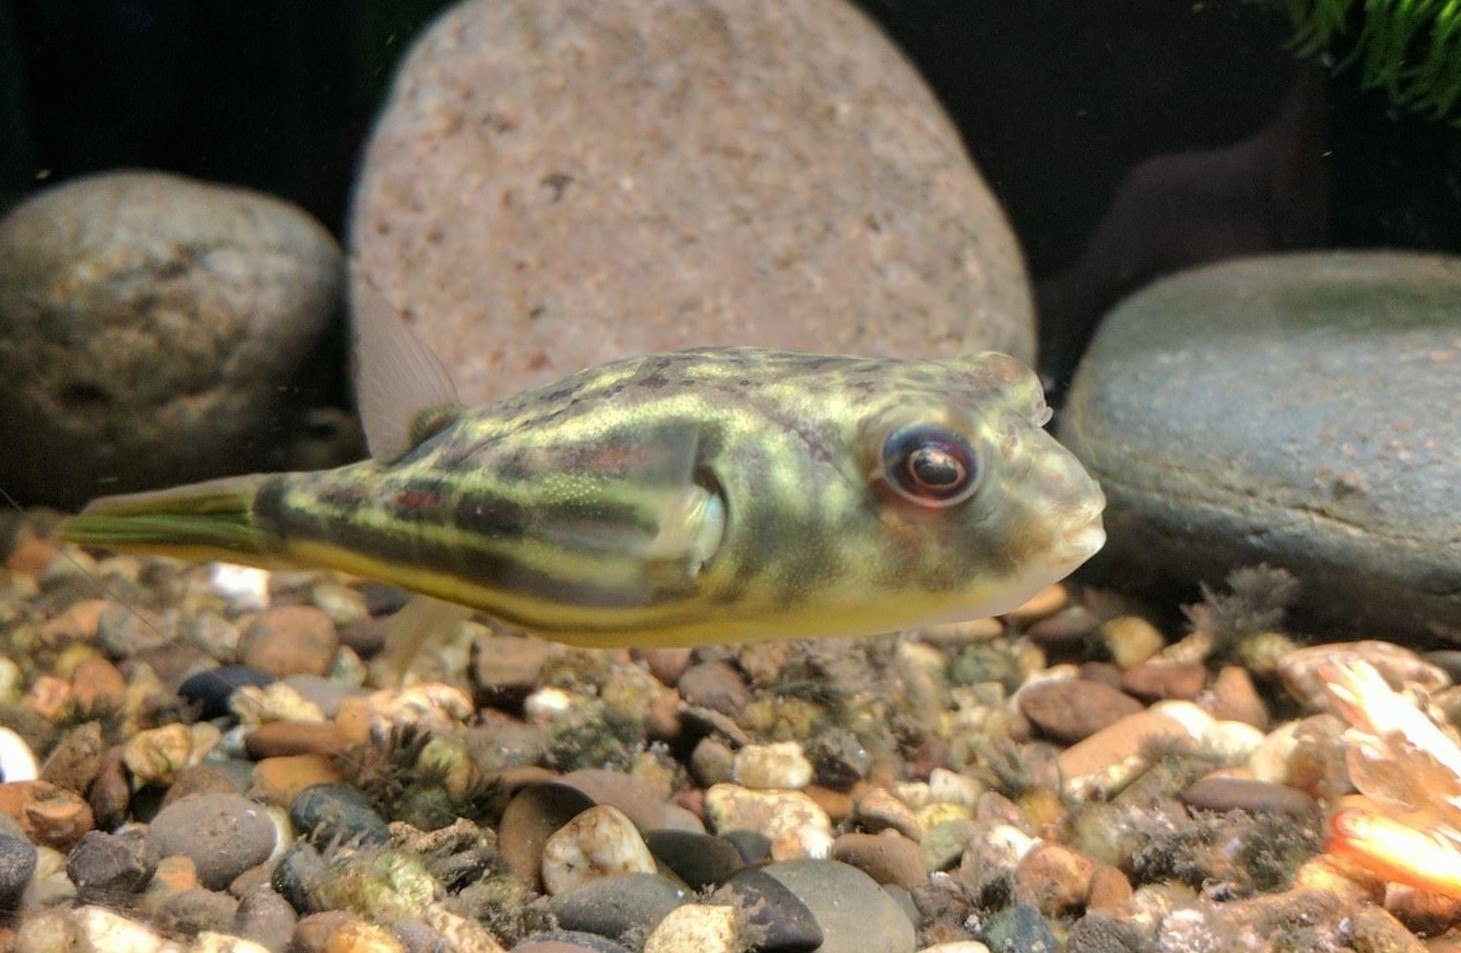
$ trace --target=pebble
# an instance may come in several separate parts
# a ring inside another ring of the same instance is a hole
[[[1123,673],[1121,685],[1123,691],[1145,702],[1151,702],[1170,699],[1190,701],[1196,699],[1206,685],[1208,674],[1207,668],[1201,664],[1158,663],[1148,662],[1136,666]]]
[[[117,898],[140,892],[149,882],[155,870],[157,858],[150,850],[147,841],[141,837],[125,837],[99,831],[91,831],[83,836],[67,857],[66,864],[67,875],[83,897],[115,902]]]
[[[290,941],[298,920],[295,910],[283,896],[267,885],[261,885],[250,890],[241,897],[235,919],[234,927],[240,937],[258,944],[271,953],[283,953]]]
[[[178,690],[181,696],[191,702],[200,706],[200,717],[207,719],[219,718],[230,714],[230,698],[236,690],[247,685],[264,686],[275,680],[273,676],[250,666],[230,665],[197,673],[182,682]]]
[[[166,806],[154,817],[148,828],[148,839],[159,857],[181,855],[191,859],[196,867],[200,883],[207,889],[221,890],[242,872],[264,861],[273,853],[280,838],[280,828],[263,805],[238,795],[207,793],[185,797]]]
[[[88,804],[77,794],[44,781],[37,780],[0,783],[0,814],[6,815],[18,823],[22,832],[35,843],[66,852],[94,825],[94,816]]]
[[[274,953],[268,947],[243,937],[212,931],[202,931],[194,939],[187,953]]]
[[[512,953],[631,953],[624,946],[593,934],[563,930],[557,930],[549,932],[534,934],[512,947]]]
[[[746,917],[749,930],[761,938],[757,948],[788,953],[817,950],[825,940],[825,935],[812,911],[786,884],[759,868],[747,868],[734,876],[714,896],[718,898],[730,898]]]
[[[927,871],[923,852],[918,843],[891,830],[885,830],[878,835],[852,832],[839,835],[833,842],[830,855],[831,859],[845,863],[860,869],[880,884],[894,884],[910,890],[927,880]]]
[[[831,822],[826,812],[803,792],[771,792],[755,791],[732,784],[717,784],[705,792],[706,817],[714,830],[721,834],[737,830],[752,830],[774,840],[780,835],[794,832],[805,824],[826,831],[831,831]]]
[[[911,953],[915,948],[914,926],[897,902],[871,878],[852,866],[829,860],[804,859],[773,863],[763,868],[762,872],[783,884],[811,911],[825,938],[816,953],[867,953],[869,937],[876,937],[881,953]]]
[[[737,953],[742,947],[736,911],[730,907],[699,904],[687,904],[670,912],[652,930],[644,945],[644,953]]]
[[[0,483],[21,499],[72,509],[98,495],[186,483],[241,470],[282,443],[269,433],[302,433],[297,409],[314,388],[296,378],[339,306],[344,275],[341,253],[329,233],[297,207],[256,192],[150,171],[119,171],[76,177],[33,194],[0,221],[0,401],[8,409],[0,423]],[[344,446],[316,466],[347,462]]]
[[[507,709],[520,705],[526,697],[539,687],[539,677],[551,653],[550,644],[539,637],[495,635],[482,636],[473,643],[471,653],[471,676],[480,702],[485,705]]]
[[[1213,681],[1210,702],[1204,706],[1216,719],[1243,722],[1261,730],[1267,730],[1272,720],[1267,705],[1258,692],[1247,670],[1238,665],[1227,665],[1220,669]]]
[[[330,931],[319,953],[408,953],[403,944],[384,928],[357,918],[352,918]]]
[[[1431,694],[1451,685],[1450,679],[1445,670],[1426,661],[1413,650],[1388,642],[1369,640],[1356,642],[1312,645],[1289,652],[1279,661],[1278,672],[1288,692],[1312,711],[1330,711],[1331,707],[1319,671],[1320,667],[1327,664],[1341,665],[1356,661],[1364,661],[1376,669],[1392,688],[1399,690],[1408,684],[1413,684]]]
[[[1107,494],[1108,545],[1087,567],[1087,578],[1113,578],[1160,596],[1264,562],[1291,571],[1301,582],[1293,617],[1307,631],[1428,641],[1461,633],[1461,547],[1455,546],[1455,489],[1461,482],[1461,419],[1451,402],[1461,351],[1453,318],[1461,304],[1461,259],[1434,255],[1330,251],[1244,258],[1193,269],[1156,282],[1128,298],[1104,319],[1073,383],[1062,417],[1061,434]],[[1256,413],[1256,409],[1280,406],[1282,414]]]
[[[1047,841],[1037,844],[1024,854],[1015,869],[1013,880],[1013,894],[1017,902],[1029,904],[1045,916],[1055,918],[1078,912],[1086,903],[1092,878],[1097,866],[1094,861],[1061,844]]]
[[[297,674],[325,675],[329,673],[340,645],[334,624],[324,612],[312,606],[284,605],[265,610],[243,634],[238,649],[239,659],[244,664],[279,678]]]
[[[548,906],[562,928],[616,938],[632,929],[651,930],[672,911],[686,901],[685,891],[656,873],[628,873],[608,876],[588,881],[551,897]]]
[[[137,785],[169,786],[181,770],[199,762],[204,755],[218,743],[221,734],[216,727],[206,722],[200,722],[193,725],[174,723],[139,732],[122,744],[122,759]]]
[[[1045,587],[1034,595],[1023,604],[1008,613],[1005,617],[1016,624],[1025,625],[1034,623],[1054,615],[1066,607],[1069,601],[1069,591],[1063,584],[1056,583]]]
[[[270,885],[293,909],[303,916],[317,912],[318,887],[327,874],[324,860],[319,850],[306,841],[298,841],[283,852],[273,870],[270,879]]]
[[[7,727],[0,727],[0,782],[32,781],[40,778],[40,768],[35,755],[28,744],[18,733]]]
[[[971,940],[963,940],[937,944],[921,948],[917,953],[989,953],[989,949],[985,944]]]
[[[86,905],[75,910],[71,917],[79,947],[94,953],[180,953],[182,948],[150,927],[100,906]]]
[[[642,830],[677,829],[699,832],[704,830],[704,824],[693,814],[665,801],[668,791],[659,791],[640,777],[598,768],[587,768],[571,772],[560,777],[557,782],[581,790],[597,803],[613,806],[629,817],[636,827]]]
[[[1006,907],[987,919],[983,927],[983,939],[992,953],[1057,953],[1060,946],[1050,926],[1035,907],[1028,904],[1018,903]]]
[[[1256,814],[1265,813],[1281,814],[1304,822],[1317,817],[1320,809],[1318,803],[1306,793],[1284,785],[1258,780],[1236,777],[1212,776],[1201,779],[1185,789],[1181,796],[1183,802],[1194,808],[1216,811],[1241,810]]]
[[[926,830],[916,811],[910,807],[886,788],[872,787],[856,800],[855,816],[866,829],[874,832],[885,829],[893,829],[915,842],[923,840]]]
[[[541,889],[543,852],[547,839],[574,817],[595,805],[594,800],[576,788],[553,782],[529,784],[517,792],[507,804],[498,827],[498,847],[513,874],[535,889]]]
[[[644,835],[646,843],[655,858],[693,889],[698,890],[725,882],[746,863],[735,845],[727,839],[703,833],[677,830],[651,830]]]
[[[236,917],[238,901],[227,893],[199,888],[194,888],[167,896],[152,904],[152,921],[163,930],[174,935],[195,935],[201,932],[216,932],[231,928]]]
[[[423,32],[406,58],[366,151],[351,216],[360,270],[399,307],[409,305],[421,334],[441,355],[461,355],[451,373],[462,399],[472,406],[615,357],[717,343],[786,347],[830,353],[931,355],[993,350],[1033,358],[1033,314],[1017,244],[995,200],[967,159],[966,147],[915,69],[872,22],[845,3],[717,0],[698,5],[571,0],[545,19],[535,0],[476,0],[458,5]],[[511,236],[512,254],[483,254]],[[888,183],[899,182],[896,214],[888,204]],[[585,143],[583,129],[603,130]]]
[[[87,801],[93,812],[95,823],[105,829],[113,829],[125,819],[131,803],[131,786],[123,759],[121,746],[113,746],[103,755],[95,777],[87,794]]]
[[[239,687],[229,698],[230,713],[234,715],[243,726],[251,727],[275,721],[284,721],[302,723],[317,723],[326,720],[323,710],[286,681],[276,681],[262,687],[249,685]]]
[[[1080,678],[1048,681],[1021,689],[1017,697],[1020,710],[1044,735],[1065,744],[1074,744],[1126,717],[1144,710],[1142,704],[1123,692],[1101,683]]]
[[[1098,629],[1098,635],[1110,654],[1114,663],[1124,672],[1134,668],[1155,656],[1166,644],[1165,637],[1151,622],[1137,616],[1118,616],[1101,624]]]
[[[1133,889],[1126,875],[1118,868],[1108,864],[1098,864],[1090,878],[1085,907],[1088,912],[1114,912],[1133,896]]]
[[[259,761],[254,767],[252,778],[252,792],[264,802],[288,809],[305,789],[321,785],[339,786],[343,779],[331,759],[315,754],[270,757]]]
[[[245,740],[247,753],[255,760],[288,755],[319,755],[327,758],[339,755],[347,745],[345,737],[338,727],[332,723],[306,723],[279,721],[263,724],[250,731]]]
[[[292,825],[318,847],[334,843],[365,845],[389,842],[389,829],[366,795],[357,789],[337,784],[317,784],[304,789],[295,796],[288,809]]]
[[[682,675],[677,683],[678,690],[688,704],[734,717],[738,717],[751,702],[750,693],[740,673],[727,662],[720,659],[691,665]]]
[[[800,744],[794,741],[771,744],[744,746],[735,753],[732,772],[734,782],[748,788],[775,790],[799,790],[807,787],[812,781],[813,767],[806,757]]]
[[[632,822],[622,811],[607,805],[597,805],[577,815],[549,837],[544,845],[541,871],[544,886],[549,895],[555,895],[600,877],[634,872],[655,873],[654,859]]]
[[[120,710],[124,704],[127,681],[116,666],[106,659],[98,656],[92,656],[82,661],[72,673],[71,678],[73,697],[80,712],[101,714]]]
[[[1202,720],[1174,717],[1165,706],[1184,703],[1164,703],[1150,709],[1125,717],[1061,752],[1057,762],[1067,792],[1076,797],[1102,790],[1117,790],[1146,764],[1141,753],[1145,746],[1162,739],[1191,742],[1205,729],[1212,719],[1202,712]]]
[[[36,846],[17,834],[0,832],[0,911],[8,911],[16,909],[37,868],[38,854]]]

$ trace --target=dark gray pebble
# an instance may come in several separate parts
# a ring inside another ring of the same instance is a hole
[[[35,872],[38,856],[37,847],[23,837],[6,833],[0,833],[0,910],[14,910]]]
[[[564,930],[554,930],[533,934],[512,947],[512,953],[630,953],[625,947],[606,938],[588,932]]]
[[[384,844],[389,840],[389,830],[385,821],[375,810],[368,797],[356,789],[334,784],[320,784],[306,788],[295,797],[290,806],[290,818],[296,829],[307,836],[314,845],[321,847],[333,843],[357,845]]]
[[[105,897],[112,900],[141,891],[148,883],[156,867],[156,858],[144,837],[125,837],[94,830],[84,835],[67,857],[66,873],[82,897]]]
[[[1287,815],[1300,819],[1308,819],[1317,815],[1319,808],[1314,799],[1304,792],[1284,785],[1252,779],[1229,777],[1211,777],[1197,781],[1182,792],[1181,799],[1191,807],[1221,812],[1241,810],[1253,813],[1273,813]]]
[[[271,887],[301,916],[316,912],[313,891],[326,872],[326,865],[319,851],[308,842],[297,842],[284,853],[275,867],[270,880]]]
[[[411,593],[397,586],[368,580],[357,587],[367,606],[367,610],[371,616],[391,615],[403,608],[411,597]]]
[[[230,715],[229,700],[235,690],[246,685],[264,686],[274,681],[274,677],[249,666],[233,665],[203,671],[189,677],[179,686],[178,693],[187,700],[201,707],[201,717],[206,720]]]
[[[548,906],[564,929],[586,932],[617,939],[630,929],[650,930],[686,900],[685,892],[663,876],[650,873],[628,873],[595,879],[551,898]]]
[[[185,797],[162,808],[151,821],[146,834],[158,857],[182,855],[193,859],[200,883],[209,889],[222,890],[242,872],[262,862],[270,856],[277,842],[278,828],[263,805],[238,795],[215,793],[203,793]]]
[[[742,871],[725,884],[716,897],[731,896],[741,910],[746,912],[747,925],[757,933],[757,950],[784,953],[797,953],[816,950],[824,943],[825,936],[812,911],[782,882],[758,869]]]
[[[645,841],[653,855],[689,886],[696,889],[725,882],[745,865],[745,861],[735,844],[726,838],[683,830],[655,830],[645,834]]]
[[[1016,904],[1007,907],[985,921],[982,939],[993,953],[1056,953],[1059,947],[1052,930],[1035,907],[1025,904]]]
[[[1088,915],[1073,923],[1068,935],[1066,953],[1139,953],[1151,949],[1152,943],[1135,924],[1119,921],[1102,915]]]
[[[740,829],[726,832],[718,836],[734,845],[746,864],[762,863],[771,859],[771,841],[766,835],[758,831]]]
[[[246,939],[252,940],[274,953],[281,953],[287,947],[295,929],[298,919],[294,908],[280,893],[265,884],[246,892],[240,900],[234,921],[233,932]]]

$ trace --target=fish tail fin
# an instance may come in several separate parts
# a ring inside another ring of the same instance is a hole
[[[278,548],[278,538],[255,518],[255,501],[261,489],[277,476],[259,474],[224,478],[170,489],[102,497],[88,504],[81,513],[62,521],[60,538],[73,543],[141,553],[170,555],[193,560],[266,564]]]

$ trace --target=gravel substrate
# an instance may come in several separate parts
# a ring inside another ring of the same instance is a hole
[[[53,541],[54,516],[38,512],[0,524],[0,907],[9,914],[0,942],[22,953],[200,951],[332,953],[699,951],[962,953],[1279,950],[1436,951],[1460,949],[1461,899],[1393,884],[1325,849],[1329,814],[1356,801],[1351,743],[1326,691],[1325,661],[1363,659],[1445,721],[1461,712],[1460,653],[1418,653],[1381,641],[1326,645],[1282,631],[1293,582],[1269,569],[1239,572],[1186,612],[1128,603],[1106,592],[1054,586],[1008,617],[889,637],[686,649],[579,651],[512,632],[483,619],[467,623],[418,659],[403,689],[380,654],[384,620],[404,602],[399,590],[331,573],[262,573],[79,551]]]

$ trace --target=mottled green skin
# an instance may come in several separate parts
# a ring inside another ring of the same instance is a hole
[[[591,644],[686,644],[758,638],[880,632],[923,622],[1003,612],[1041,586],[1065,575],[1094,551],[1089,532],[1073,549],[1066,536],[1095,520],[1102,502],[1099,490],[1070,455],[1042,430],[1044,401],[1035,375],[1013,359],[995,353],[944,361],[851,358],[719,347],[611,363],[479,409],[465,410],[397,462],[366,462],[326,472],[267,477],[253,503],[253,525],[274,555],[373,575],[476,608],[562,640]],[[936,423],[961,433],[980,454],[982,484],[970,500],[944,510],[916,506],[890,492],[877,475],[881,441],[893,428],[918,422]],[[707,564],[657,552],[650,541],[683,532],[664,523],[681,517],[665,503],[687,493],[725,499],[724,535]]]

